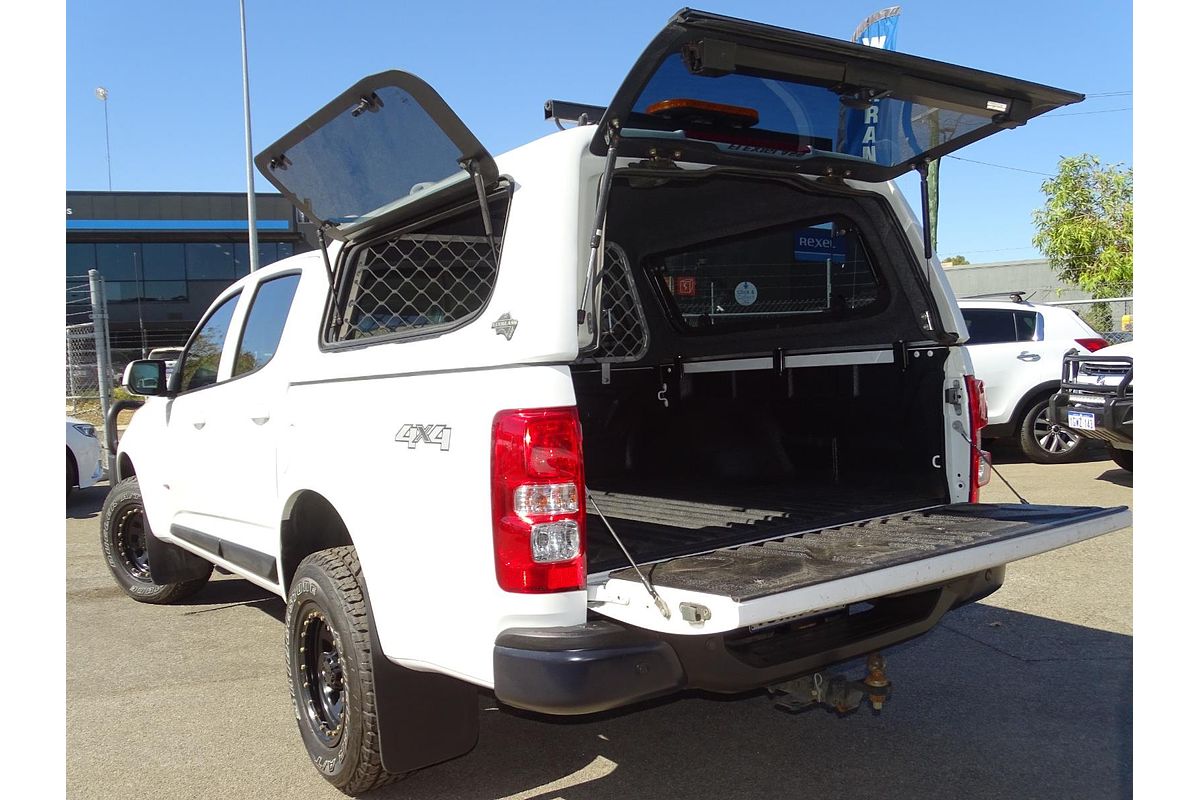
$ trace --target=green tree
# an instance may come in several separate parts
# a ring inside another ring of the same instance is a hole
[[[1033,219],[1036,231],[1032,242],[1044,255],[1063,281],[1074,284],[1096,297],[1116,297],[1131,291],[1133,274],[1133,171],[1119,164],[1102,167],[1099,159],[1090,153],[1060,158],[1057,176],[1044,182],[1041,188],[1046,197],[1044,208],[1034,211]]]
[[[966,265],[970,263],[968,259],[961,255],[955,255],[945,260],[946,262],[952,265]]]

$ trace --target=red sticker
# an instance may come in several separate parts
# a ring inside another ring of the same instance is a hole
[[[679,296],[688,297],[692,297],[696,296],[697,288],[696,277],[681,277],[675,278],[675,294]]]

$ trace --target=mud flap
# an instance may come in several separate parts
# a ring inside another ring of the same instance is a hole
[[[478,691],[474,685],[445,675],[412,670],[393,663],[385,656],[378,637],[369,595],[364,584],[369,620],[377,718],[380,735],[380,751],[383,767],[390,772],[404,773],[467,754],[476,745],[479,728]]]

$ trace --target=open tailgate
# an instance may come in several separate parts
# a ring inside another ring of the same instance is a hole
[[[643,570],[672,612],[670,620],[663,617],[631,568],[592,577],[589,587],[590,607],[600,614],[650,630],[680,634],[711,634],[793,618],[921,587],[931,586],[1127,527],[1132,523],[1129,508],[1001,504],[952,504],[839,526],[805,531],[661,562]],[[700,624],[686,621],[681,604],[701,605],[710,615]]]

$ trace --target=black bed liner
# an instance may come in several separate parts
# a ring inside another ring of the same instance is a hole
[[[655,586],[696,591],[729,597],[739,602],[928,558],[937,555],[1036,533],[1047,529],[1122,512],[1124,508],[998,504],[952,504],[925,511],[901,513],[854,524],[829,527],[655,564],[647,572]],[[613,578],[638,581],[632,568],[611,573]]]
[[[945,498],[922,498],[909,488],[872,488],[869,492],[817,483],[805,489],[797,486],[715,487],[622,487],[621,491],[590,490],[595,502],[588,505],[588,570],[593,573],[621,568],[628,564],[594,509],[596,502],[638,563],[685,556],[807,530],[858,521],[940,504]]]

